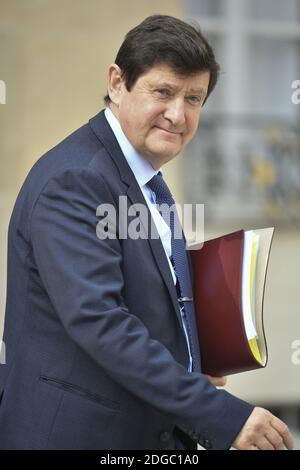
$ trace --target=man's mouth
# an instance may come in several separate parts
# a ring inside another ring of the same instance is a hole
[[[158,130],[162,131],[170,135],[180,135],[181,133],[182,132],[168,130],[160,127],[159,126],[155,126]]]

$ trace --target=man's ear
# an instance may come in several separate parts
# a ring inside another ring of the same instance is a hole
[[[113,103],[118,106],[120,101],[124,84],[122,77],[122,72],[120,68],[117,64],[112,64],[109,66],[108,73],[108,93],[112,103]]]

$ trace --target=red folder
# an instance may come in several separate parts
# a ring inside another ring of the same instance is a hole
[[[194,277],[194,298],[203,372],[215,376],[227,375],[259,368],[265,366],[267,362],[267,348],[263,323],[263,302],[266,274],[273,232],[273,228],[252,230],[258,242],[256,253],[255,275],[252,279],[254,286],[251,296],[251,305],[253,318],[246,317],[243,309],[245,304],[242,296],[244,279],[245,259],[245,231],[242,230],[207,241],[203,245],[201,249],[190,248]],[[249,342],[249,325],[252,322],[256,337]],[[253,340],[259,352],[255,355],[253,351]]]

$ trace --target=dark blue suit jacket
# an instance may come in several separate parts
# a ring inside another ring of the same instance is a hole
[[[0,366],[0,449],[174,449],[174,427],[180,427],[203,445],[215,449],[228,448],[254,407],[211,385],[201,373],[188,373],[188,353],[179,311],[176,292],[162,244],[160,239],[121,239],[100,240],[95,234],[99,220],[95,212],[100,203],[111,203],[117,208],[119,195],[128,196],[130,203],[145,203],[142,193],[102,112],[38,160],[30,172],[18,196],[9,227],[7,303],[4,336],[7,364]]]

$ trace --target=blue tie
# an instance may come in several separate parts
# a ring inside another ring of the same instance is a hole
[[[159,206],[165,204],[168,208],[172,207],[173,210],[169,211],[170,219],[164,217],[164,211],[161,211],[161,214],[169,226],[171,231],[171,246],[173,263],[179,286],[180,299],[179,304],[184,307],[184,317],[185,317],[193,364],[193,370],[197,371],[201,371],[200,360],[200,355],[195,316],[194,304],[192,300],[193,296],[192,286],[188,261],[183,234],[176,209],[174,200],[171,193],[160,172],[148,182],[149,188],[156,194],[156,202]]]

